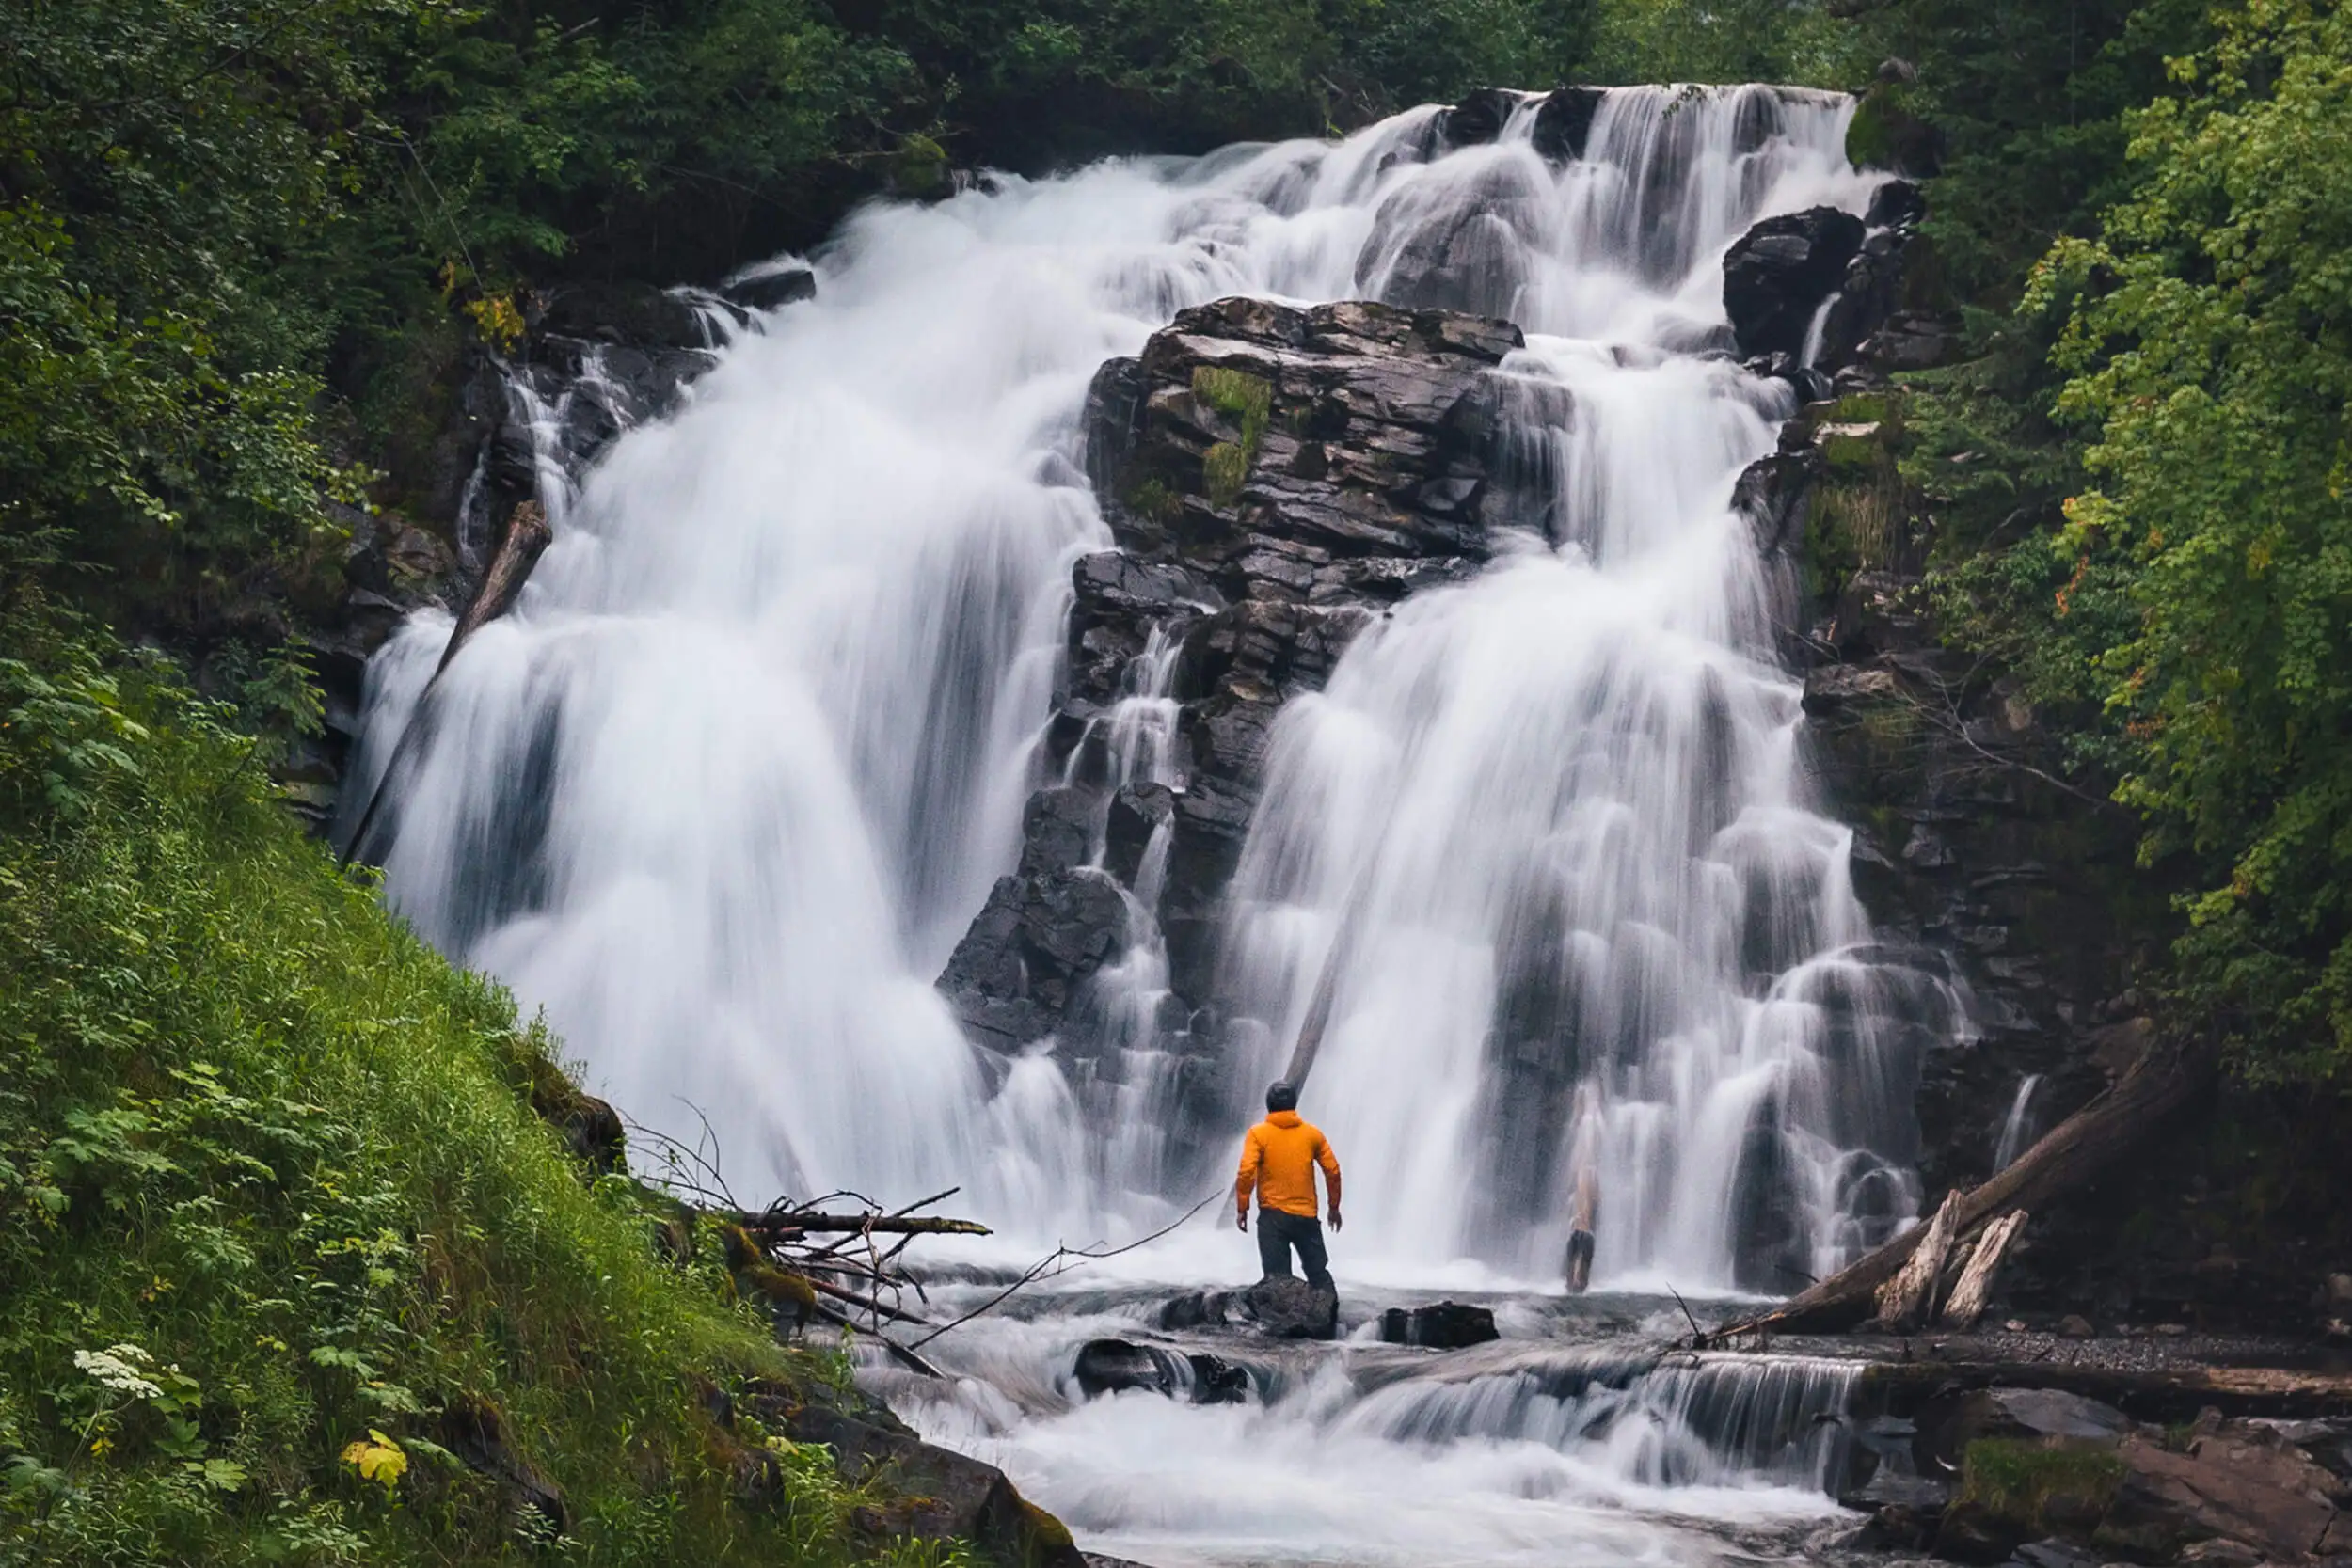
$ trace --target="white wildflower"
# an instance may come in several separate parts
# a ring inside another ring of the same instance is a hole
[[[153,1358],[140,1347],[126,1342],[116,1344],[101,1352],[76,1351],[72,1358],[76,1366],[108,1389],[144,1399],[161,1396],[163,1388],[144,1374],[146,1369],[152,1366]]]

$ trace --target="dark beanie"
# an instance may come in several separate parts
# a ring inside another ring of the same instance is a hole
[[[1277,1082],[1268,1088],[1265,1098],[1265,1104],[1268,1112],[1295,1111],[1298,1101],[1296,1085],[1287,1082]]]

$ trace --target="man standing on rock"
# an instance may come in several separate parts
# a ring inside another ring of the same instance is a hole
[[[1263,1275],[1269,1278],[1291,1276],[1290,1253],[1295,1247],[1308,1284],[1319,1291],[1334,1291],[1320,1221],[1312,1168],[1320,1164],[1329,1194],[1331,1228],[1343,1228],[1341,1169],[1335,1154],[1322,1132],[1296,1115],[1297,1090],[1293,1084],[1279,1082],[1269,1087],[1265,1099],[1268,1116],[1247,1133],[1235,1187],[1237,1229],[1248,1232],[1249,1199],[1254,1188],[1260,1199],[1258,1243]]]

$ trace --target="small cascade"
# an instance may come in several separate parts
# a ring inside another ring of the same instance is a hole
[[[1848,1438],[1840,1420],[1859,1370],[1852,1363],[1779,1356],[1720,1358],[1629,1355],[1625,1351],[1522,1352],[1508,1370],[1406,1378],[1371,1393],[1346,1412],[1343,1422],[1394,1442],[1442,1443],[1475,1439],[1533,1442],[1589,1460],[1629,1482],[1652,1488],[1766,1483],[1815,1491],[1832,1491],[1844,1466]]]
[[[2034,1100],[2043,1081],[2043,1074],[2026,1074],[2020,1083],[1996,1139],[1992,1169],[1996,1174],[2009,1166],[2028,1145],[2037,1132],[2032,1115]]]

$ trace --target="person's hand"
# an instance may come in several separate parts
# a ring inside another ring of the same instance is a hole
[[[1235,1221],[1237,1231],[1248,1232],[1248,1213],[1246,1209],[1236,1211]]]
[[[1343,1228],[1343,1220],[1341,1211],[1335,1206],[1331,1209],[1330,1217],[1331,1227],[1335,1233]]]

